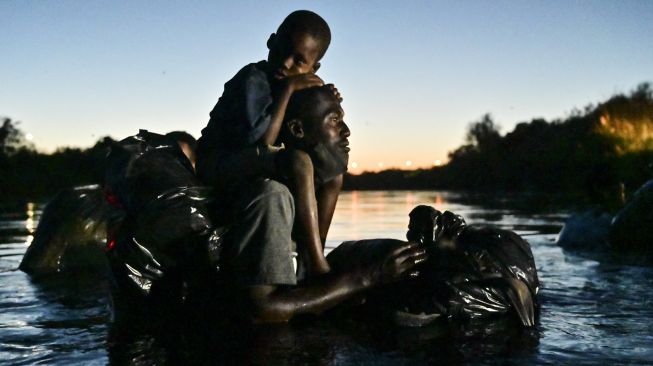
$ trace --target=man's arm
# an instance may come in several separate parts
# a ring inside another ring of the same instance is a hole
[[[310,286],[297,286],[293,287],[283,286],[253,286],[248,288],[246,292],[248,313],[249,320],[255,323],[269,323],[288,322],[295,314],[311,314],[318,315],[340,303],[370,286],[361,276],[354,273],[337,275],[328,274],[318,278],[311,282]]]
[[[380,262],[366,268],[358,268],[346,273],[334,274],[328,274],[313,281],[309,284],[296,286],[283,286],[261,285],[246,287],[245,292],[245,304],[246,318],[255,323],[264,323],[287,322],[296,315],[303,314],[313,314],[317,315],[341,303],[366,289],[382,284],[389,283],[399,280],[417,264],[426,259],[426,254],[423,249],[418,248],[415,243],[397,242],[401,245]]]

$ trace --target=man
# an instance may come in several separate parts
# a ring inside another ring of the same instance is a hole
[[[319,314],[364,291],[377,285],[393,282],[408,274],[414,265],[426,259],[425,252],[412,243],[402,243],[391,253],[378,262],[363,268],[353,268],[344,272],[326,274],[303,282],[296,274],[293,262],[294,245],[291,237],[294,218],[292,195],[283,182],[267,179],[260,179],[243,188],[247,193],[234,205],[236,209],[231,227],[224,237],[223,265],[221,269],[225,296],[234,313],[253,323],[285,322],[299,314]],[[336,196],[348,161],[348,138],[350,131],[343,120],[344,112],[332,90],[327,87],[316,87],[297,92],[292,98],[286,114],[280,139],[288,147],[305,151],[312,159],[317,190],[334,188]],[[318,210],[329,210],[318,205]]]

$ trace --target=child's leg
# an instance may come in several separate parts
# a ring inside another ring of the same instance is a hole
[[[343,176],[342,174],[323,184],[317,191],[316,197],[318,208],[318,217],[320,238],[322,243],[322,247],[324,248],[329,228],[334,214],[337,201],[343,182]]]
[[[318,223],[318,206],[315,191],[313,165],[308,154],[302,151],[293,149],[286,149],[280,152],[279,161],[280,173],[286,176],[288,186],[294,198],[296,215],[294,231],[298,246],[298,251],[305,262],[308,276],[317,275],[329,272],[330,268],[323,253],[322,241],[320,237],[320,227]]]

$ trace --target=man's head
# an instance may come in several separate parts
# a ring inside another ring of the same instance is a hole
[[[298,10],[288,15],[281,24],[276,33],[271,34],[267,42],[269,52],[268,56],[269,74],[276,79],[280,79],[290,76],[309,73],[313,73],[320,68],[319,60],[325,55],[331,40],[331,35],[329,27],[325,20],[315,13],[307,10]]]
[[[305,89],[295,92],[289,102],[279,140],[289,147],[305,151],[311,156],[318,180],[327,181],[336,176],[345,172],[347,168],[349,156],[349,141],[350,131],[344,120],[344,112],[333,92],[328,86],[322,86]]]
[[[193,136],[188,133],[184,131],[173,131],[166,134],[166,136],[171,138],[175,140],[184,154],[188,158],[192,165],[195,169],[196,156],[197,140]]]

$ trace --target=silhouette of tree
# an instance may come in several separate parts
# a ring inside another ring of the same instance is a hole
[[[651,84],[647,82],[645,82],[638,85],[631,95],[631,98],[638,100],[652,100],[653,98],[653,89],[651,88]]]
[[[92,147],[88,149],[70,148],[59,149],[51,154],[45,154],[35,151],[30,143],[26,141],[22,132],[17,126],[18,123],[8,118],[3,118],[0,127],[0,203],[19,201],[27,199],[46,199],[62,189],[77,185],[101,183],[104,176],[105,159],[109,146],[115,141],[109,137],[102,138]]]
[[[478,122],[473,123],[468,127],[468,131],[466,137],[466,142],[477,147],[481,151],[497,146],[496,145],[501,138],[501,136],[499,132],[500,128],[493,120],[491,114],[485,113]]]
[[[604,195],[600,191],[624,183],[627,189],[633,190],[652,177],[647,167],[653,162],[653,90],[650,83],[642,83],[627,95],[618,94],[601,103],[588,105],[582,109],[575,109],[564,119],[549,121],[539,119],[518,123],[513,130],[501,137],[498,126],[489,114],[485,114],[477,121],[470,124],[465,139],[465,144],[449,153],[449,163],[442,167],[421,171],[411,175],[400,172],[382,172],[346,177],[345,189],[385,189],[399,187],[403,189],[435,189],[509,191],[570,195],[574,199],[590,199]]]
[[[5,117],[1,120],[3,120],[2,125],[0,128],[0,155],[9,156],[15,153],[19,149],[21,145],[24,145],[24,138],[22,133],[17,127],[18,122],[12,121],[9,117]]]
[[[564,119],[549,121],[538,119],[520,123],[502,137],[499,126],[488,113],[469,125],[463,145],[449,153],[449,163],[441,167],[414,171],[392,170],[355,176],[346,175],[345,189],[434,189],[508,191],[601,196],[601,189],[623,182],[627,189],[633,190],[652,177],[647,167],[653,160],[653,90],[650,83],[642,83],[627,95],[616,95],[601,103],[576,110]],[[103,182],[105,153],[114,141],[109,137],[102,138],[92,147],[87,149],[69,148],[60,149],[50,155],[34,151],[26,141],[16,122],[3,117],[0,121],[0,203],[7,199],[31,199],[48,198],[59,190],[70,186]]]

